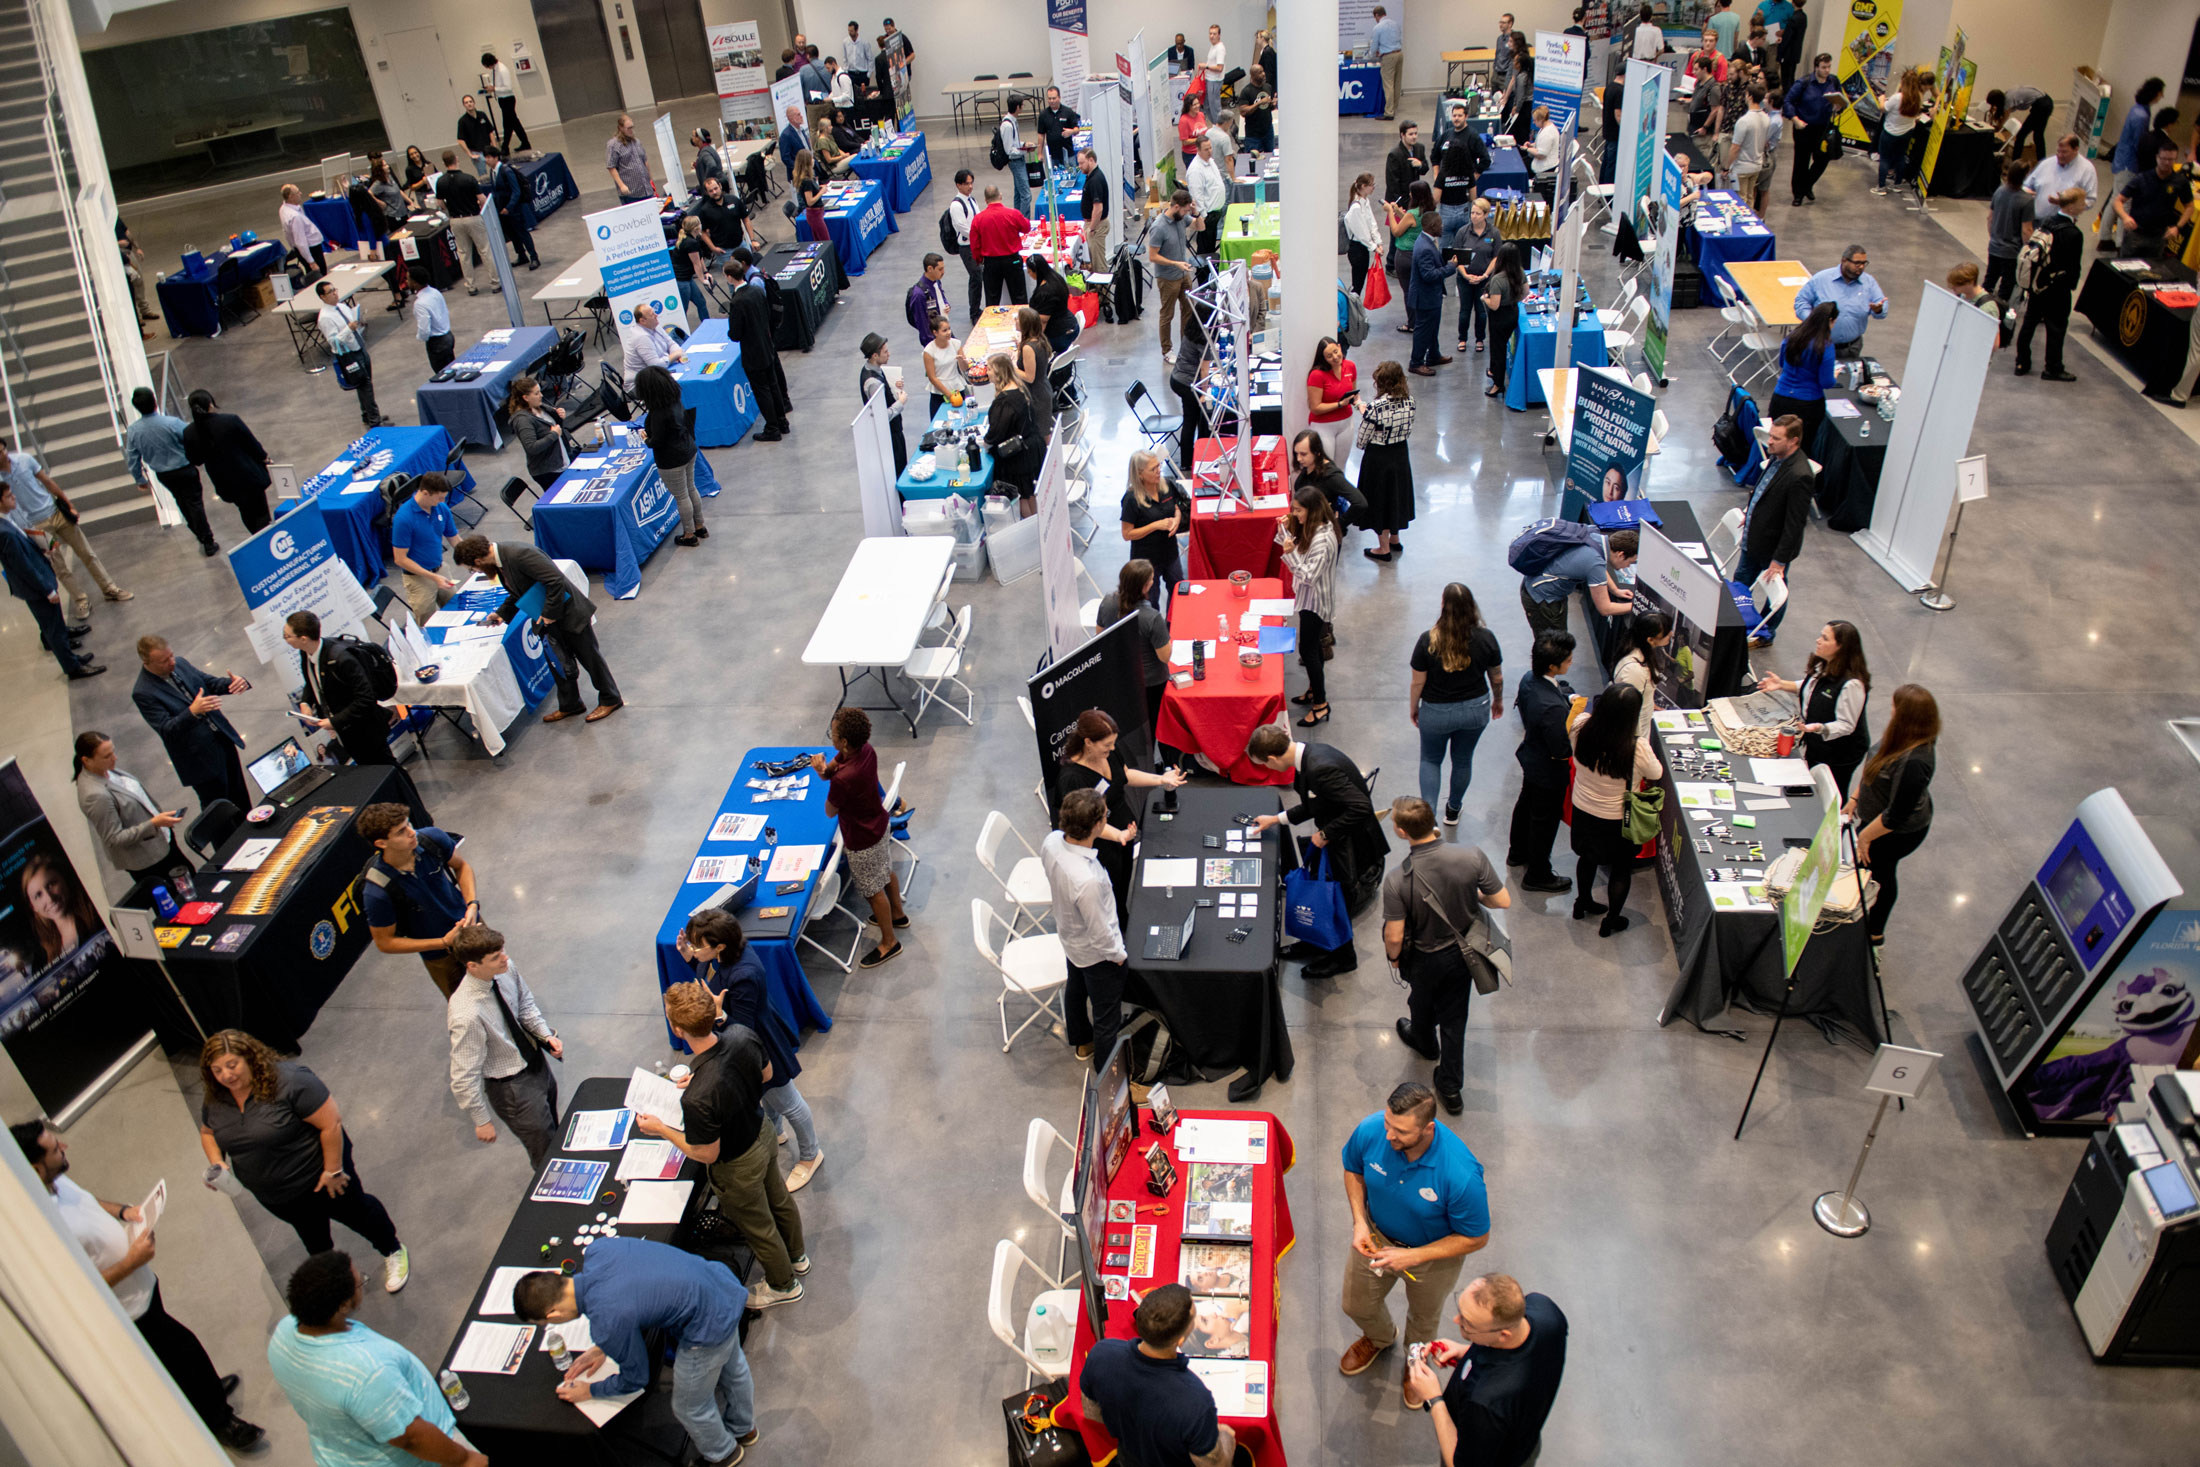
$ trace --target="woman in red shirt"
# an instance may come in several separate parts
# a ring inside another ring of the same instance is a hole
[[[1313,365],[1307,380],[1309,428],[1323,439],[1330,461],[1342,466],[1351,452],[1355,409],[1357,405],[1356,367],[1346,359],[1342,343],[1333,337],[1323,337],[1317,344]]]
[[[879,930],[879,944],[861,959],[860,966],[873,969],[899,955],[903,945],[892,933],[909,925],[891,856],[889,817],[881,798],[876,751],[870,746],[871,724],[864,710],[845,706],[833,715],[829,736],[837,752],[832,762],[813,754],[810,766],[828,780],[827,812],[837,817],[852,886],[858,896],[869,903]]]
[[[1200,86],[1187,89],[1178,125],[1180,144],[1180,168],[1188,168],[1196,155],[1198,139],[1206,133],[1208,126],[1202,107]]]

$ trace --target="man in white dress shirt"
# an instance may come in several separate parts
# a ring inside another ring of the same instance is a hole
[[[286,245],[306,269],[306,278],[308,282],[327,273],[324,236],[304,210],[302,193],[295,184],[287,184],[282,187],[279,211],[280,234]]]
[[[1080,1058],[1089,1058],[1097,1070],[1106,1064],[1121,1028],[1121,1002],[1127,958],[1110,878],[1099,862],[1094,843],[1106,813],[1105,796],[1092,788],[1066,793],[1059,810],[1060,826],[1042,842],[1041,861],[1049,883],[1052,911],[1069,972],[1065,992],[1065,1032]]]
[[[630,384],[635,373],[649,365],[668,365],[685,360],[685,352],[659,324],[658,312],[650,305],[645,303],[635,307],[633,325],[624,331],[624,367]]]

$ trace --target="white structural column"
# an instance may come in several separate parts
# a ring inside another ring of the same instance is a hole
[[[1314,342],[1336,331],[1336,219],[1343,204],[1339,173],[1337,86],[1339,0],[1277,0],[1278,76],[1278,143],[1280,152],[1281,230],[1279,271],[1286,301],[1281,315],[1283,423],[1287,438],[1306,428],[1308,413],[1303,384],[1312,365]]]

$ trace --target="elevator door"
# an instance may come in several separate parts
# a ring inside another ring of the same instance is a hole
[[[646,58],[654,96],[661,107],[676,98],[715,95],[715,80],[711,69],[707,36],[698,0],[631,0],[638,36]]]
[[[618,113],[624,105],[601,8],[596,0],[531,0],[545,63],[561,117],[569,121],[593,114]]]

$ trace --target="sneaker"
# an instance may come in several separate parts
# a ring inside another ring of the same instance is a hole
[[[777,1290],[765,1283],[750,1290],[747,1303],[750,1308],[760,1310],[784,1303],[799,1301],[804,1295],[803,1284],[798,1280],[785,1290]]]
[[[744,1458],[746,1449],[744,1444],[737,1441],[734,1449],[730,1455],[717,1459],[697,1459],[706,1467],[736,1467]],[[754,1302],[753,1294],[750,1301]]]
[[[104,592],[105,599],[111,602],[125,602],[133,599],[135,594],[126,589],[118,587]]]
[[[1870,190],[1870,193],[1875,196],[1884,197],[1888,195],[1889,190],[1881,186],[1873,185]]]
[[[238,1417],[233,1416],[213,1433],[225,1448],[240,1454],[256,1454],[269,1450],[264,1428]]]
[[[811,1269],[811,1261],[806,1253],[792,1260],[792,1266],[797,1276],[806,1276]],[[744,1441],[745,1445],[750,1443]]]
[[[402,1290],[409,1278],[409,1251],[401,1244],[394,1253],[386,1256],[385,1262],[384,1287],[386,1292],[393,1294]]]
[[[738,1444],[744,1448],[755,1445],[760,1438],[760,1428],[753,1428],[752,1430],[737,1439]]]
[[[812,1179],[822,1164],[823,1154],[821,1149],[818,1154],[806,1160],[799,1161],[789,1172],[786,1178],[787,1189],[791,1193],[801,1190]]]
[[[1460,807],[1453,805],[1447,805],[1444,810],[1443,821],[1445,825],[1455,827],[1458,823],[1460,812]]]

